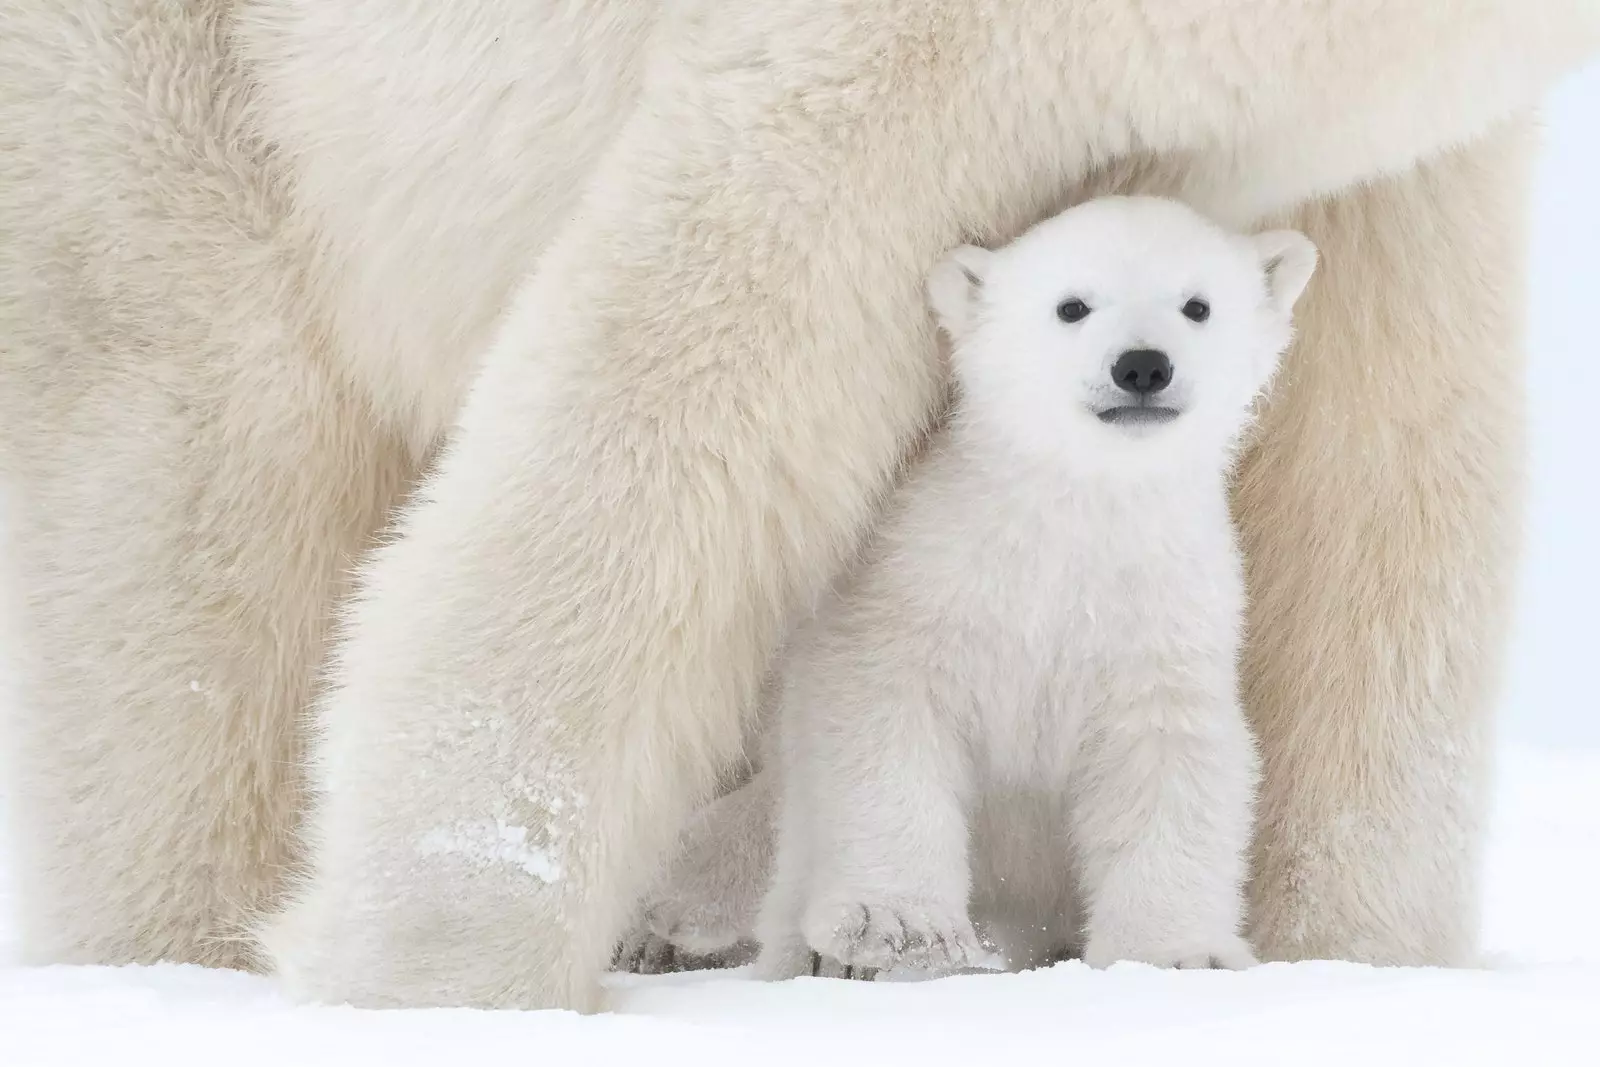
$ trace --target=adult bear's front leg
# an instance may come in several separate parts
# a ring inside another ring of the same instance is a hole
[[[1507,617],[1521,494],[1523,257],[1526,178],[1532,140],[1521,127],[1500,132],[1474,147],[1305,214],[1303,225],[1322,250],[1322,268],[1297,319],[1301,332],[1237,494],[1253,596],[1245,688],[1265,757],[1253,907],[1254,939],[1265,958],[1341,958],[1392,964],[1469,964],[1477,934],[1478,865],[1486,785],[1486,746]]]
[[[318,805],[310,821],[312,867],[295,903],[263,930],[263,941],[293,992],[369,1005],[599,1006],[598,978],[631,911],[688,812],[740,745],[740,717],[753,701],[784,613],[821,588],[858,537],[902,453],[935,410],[943,378],[920,291],[923,268],[959,236],[930,176],[913,183],[909,205],[872,154],[886,146],[836,121],[796,116],[793,130],[770,131],[784,87],[757,69],[743,105],[709,99],[742,76],[699,71],[692,91],[658,93],[603,166],[582,215],[549,253],[489,354],[435,478],[371,565],[322,718]]]

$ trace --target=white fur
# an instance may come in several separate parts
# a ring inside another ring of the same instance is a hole
[[[659,890],[649,897],[641,925],[653,940],[701,953],[718,953],[754,936],[759,901],[767,886],[771,865],[775,774],[764,773],[706,806],[690,823],[681,840],[679,852]]]
[[[1257,758],[1239,699],[1236,666],[1243,613],[1242,575],[1228,511],[1226,482],[1235,445],[1290,336],[1290,311],[1314,265],[1315,250],[1297,233],[1235,238],[1169,200],[1102,198],[1064,212],[994,254],[963,248],[934,270],[929,293],[952,342],[959,401],[951,428],[894,498],[864,564],[796,637],[779,712],[781,797],[773,883],[759,923],[764,973],[794,975],[812,950],[849,967],[962,968],[980,962],[982,950],[967,913],[975,891],[993,911],[985,917],[1002,945],[1029,940],[1044,912],[1061,954],[1076,949],[1094,966],[1126,958],[1167,966],[1243,966],[1254,959],[1239,935]],[[1099,417],[1131,399],[1111,374],[1123,352],[1151,349],[1171,359],[1171,384],[1146,399],[1179,414],[1163,424],[1108,424]],[[1081,322],[1062,322],[1055,308],[1071,296],[1093,309]],[[1084,938],[1079,941],[1068,899],[1075,884],[1083,896]],[[1005,883],[972,884],[974,863],[981,873],[1011,866]],[[1210,317],[1196,323],[1181,310],[1194,298],[1209,301]],[[990,835],[970,836],[980,810]]]
[[[1252,920],[1269,954],[1456,963],[1471,956],[1484,732],[1516,532],[1518,277],[1527,107],[1600,42],[1595,0],[1357,0],[1291,5],[1262,0],[991,0],[644,4],[633,0],[192,0],[9,0],[0,16],[0,463],[12,483],[26,701],[13,735],[27,946],[38,959],[273,963],[296,994],[371,1004],[594,1005],[612,942],[688,814],[740,748],[740,726],[785,619],[809,606],[868,527],[877,498],[937,407],[940,372],[919,286],[938,253],[963,239],[997,241],[1091,190],[1175,192],[1239,224],[1332,193],[1297,219],[1330,255],[1296,356],[1237,494],[1258,618],[1243,680],[1267,764]],[[349,573],[432,455],[441,461],[346,601]],[[298,725],[322,671],[330,619],[347,606],[348,633],[310,735]],[[236,933],[263,909],[274,913],[260,960]]]

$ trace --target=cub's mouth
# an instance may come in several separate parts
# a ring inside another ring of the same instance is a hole
[[[1145,425],[1166,423],[1175,419],[1182,413],[1179,409],[1172,407],[1145,405],[1126,405],[1106,408],[1095,412],[1098,419],[1104,423],[1122,425]]]

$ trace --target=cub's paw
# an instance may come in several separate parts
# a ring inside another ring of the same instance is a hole
[[[667,973],[744,965],[752,955],[752,935],[746,929],[752,924],[742,910],[728,908],[719,900],[695,900],[685,894],[659,899],[646,908],[615,950],[613,969],[643,974]]]
[[[657,902],[646,910],[642,923],[655,937],[693,953],[709,955],[723,951],[750,937],[749,929],[753,921],[743,908],[731,908],[717,900],[696,900],[670,897]]]
[[[973,929],[964,908],[920,901],[875,899],[871,901],[812,907],[803,928],[806,942],[824,960],[822,973],[833,973],[826,960],[852,971],[903,968],[933,972],[951,972],[977,965],[990,954]]]
[[[1094,968],[1103,968],[1120,961],[1140,962],[1164,968],[1241,970],[1255,965],[1257,961],[1252,949],[1244,939],[1233,935],[1226,935],[1170,945],[1120,945],[1111,939],[1091,937],[1083,955],[1084,962]]]
[[[629,931],[615,948],[612,961],[612,969],[621,972],[640,974],[652,974],[673,973],[679,969],[678,949],[672,943],[655,935],[647,928],[641,925]]]
[[[755,945],[748,941],[742,941],[713,951],[699,952],[682,947],[642,926],[627,934],[614,951],[612,967],[616,971],[646,975],[733,968],[748,964],[755,956]]]

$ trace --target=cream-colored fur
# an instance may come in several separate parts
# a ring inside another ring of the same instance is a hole
[[[266,950],[295,993],[362,1004],[594,1005],[613,940],[687,813],[740,748],[740,721],[786,615],[807,605],[851,549],[938,395],[939,371],[918,279],[958,239],[999,240],[1097,183],[1178,193],[1239,224],[1338,191],[1302,219],[1329,264],[1238,499],[1256,602],[1246,684],[1268,767],[1254,921],[1267,954],[1459,963],[1471,952],[1483,726],[1492,691],[1517,499],[1517,378],[1524,110],[1600,42],[1596,0],[1370,0],[1293,6],[1259,0],[683,3],[589,2],[320,0],[10,0],[0,12],[0,463],[11,483],[28,699],[15,735],[25,923],[36,959],[251,961],[231,935],[249,913],[279,903],[301,797],[297,730],[349,567],[458,414],[437,470],[369,566],[319,719],[305,877],[265,935]]]
[[[24,951],[38,961],[252,963],[243,917],[273,902],[304,795],[298,717],[311,697],[331,609],[367,540],[416,464],[343,372],[310,296],[318,287],[288,236],[288,175],[247,123],[245,86],[225,44],[227,4],[17,1],[0,8],[0,465],[10,494],[8,559],[21,600],[19,676],[25,703],[4,732],[15,798]]]

